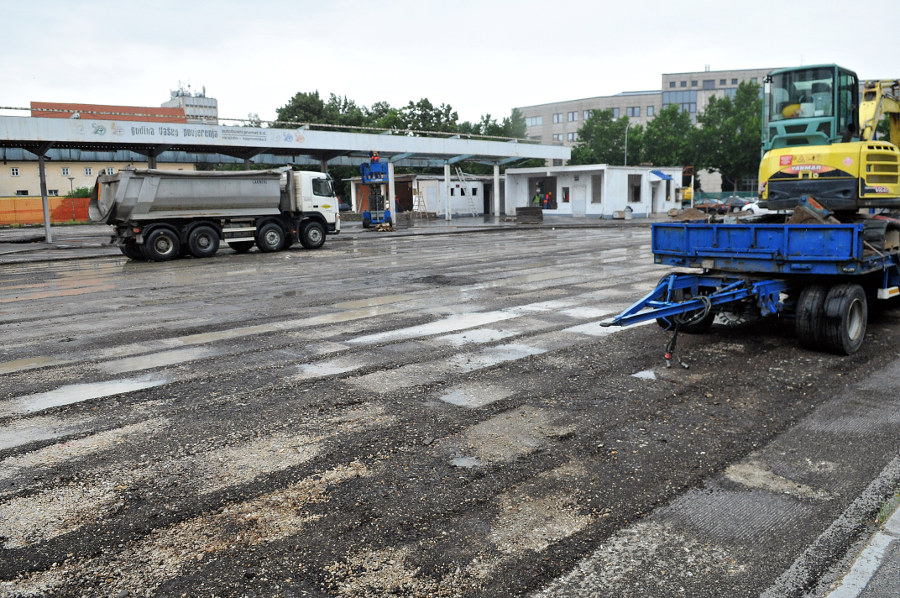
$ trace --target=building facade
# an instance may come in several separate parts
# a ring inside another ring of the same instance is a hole
[[[593,165],[507,169],[505,173],[506,183],[507,213],[513,215],[517,207],[542,207],[544,214],[566,216],[604,218],[646,217],[652,214],[661,214],[681,206],[681,167],[652,167]]]
[[[733,97],[739,84],[743,82],[762,83],[770,68],[755,69],[691,72],[663,74],[661,78],[661,86],[659,90],[623,92],[615,95],[563,101],[517,108],[525,116],[528,138],[544,144],[574,146],[578,143],[578,131],[594,111],[611,110],[614,118],[628,117],[630,123],[645,125],[651,121],[660,110],[671,104],[677,104],[695,119],[697,113],[703,111],[712,97]]]
[[[194,124],[218,124],[218,114],[217,99],[206,96],[205,88],[200,92],[191,94],[190,90],[181,89],[171,91],[171,99],[160,106],[166,108],[181,108],[187,119],[187,123]]]

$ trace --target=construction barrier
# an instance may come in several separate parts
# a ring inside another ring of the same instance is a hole
[[[44,220],[43,214],[42,201],[41,197],[0,197],[0,225],[6,225],[43,224]],[[51,223],[84,222],[89,221],[88,212],[89,198],[48,197],[48,201]]]

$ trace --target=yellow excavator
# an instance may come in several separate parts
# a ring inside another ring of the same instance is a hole
[[[863,208],[900,209],[900,80],[866,81],[860,98],[860,87],[856,73],[836,65],[818,65],[775,70],[767,76],[765,86],[763,124],[763,157],[759,168],[760,206],[775,210],[790,210],[797,206],[803,196],[811,197],[829,211],[849,216]],[[890,124],[889,141],[876,139],[876,128],[883,116],[888,116]]]

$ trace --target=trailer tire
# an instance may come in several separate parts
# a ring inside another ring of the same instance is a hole
[[[249,241],[241,241],[239,242],[233,242],[227,243],[229,247],[233,250],[238,253],[245,253],[249,251],[253,246],[255,242]]]
[[[313,221],[304,224],[301,230],[300,241],[302,246],[306,249],[316,249],[320,248],[324,245],[326,236],[325,230],[321,223]]]
[[[284,231],[280,225],[271,222],[262,226],[259,230],[256,237],[256,246],[263,252],[276,252],[283,248],[285,237]]]
[[[181,248],[181,244],[177,235],[174,230],[167,228],[157,228],[148,235],[142,247],[142,252],[145,258],[154,261],[168,261],[174,259],[180,255]]]
[[[202,225],[193,229],[189,235],[188,240],[188,245],[191,255],[198,258],[204,258],[213,256],[218,251],[219,245],[219,236],[216,230],[210,226]]]
[[[824,338],[826,347],[835,353],[847,355],[855,353],[860,347],[864,339],[867,325],[867,302],[864,290],[857,284],[848,283],[833,286],[829,291],[825,300],[824,311]]]
[[[366,229],[370,228],[372,223],[371,218],[365,215],[362,218],[362,226],[365,230]]]
[[[806,349],[821,350],[825,342],[824,338],[825,302],[829,289],[823,284],[811,284],[802,289],[798,298],[795,316],[795,332],[800,345]]]
[[[144,255],[139,246],[133,241],[125,241],[123,245],[120,246],[120,250],[126,257],[136,261],[145,259]]]

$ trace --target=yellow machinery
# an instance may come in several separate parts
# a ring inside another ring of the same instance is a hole
[[[852,72],[834,64],[774,70],[766,79],[763,124],[763,157],[759,169],[760,199],[771,210],[793,209],[803,196],[810,196],[832,212],[855,212],[862,208],[900,208],[900,81],[866,81],[860,102],[858,77]],[[890,142],[876,139],[875,129],[883,115],[890,117]]]

